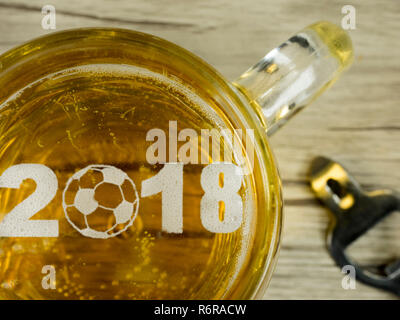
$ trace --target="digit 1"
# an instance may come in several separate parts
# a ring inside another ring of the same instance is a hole
[[[161,192],[162,196],[162,230],[169,233],[182,233],[183,231],[183,163],[166,163],[158,174],[142,182],[141,192],[141,196],[144,197],[152,196]]]

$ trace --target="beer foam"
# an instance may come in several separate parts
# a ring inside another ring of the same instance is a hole
[[[66,69],[63,72],[74,72],[78,73],[85,72],[95,74],[102,76],[114,76],[130,78],[135,77],[151,79],[156,81],[181,94],[194,105],[200,107],[197,111],[211,121],[216,128],[225,128],[226,126],[214,110],[210,107],[208,103],[195,93],[193,88],[184,83],[178,78],[175,76],[170,74],[167,76],[141,67],[124,64],[89,64]]]
[[[141,67],[124,64],[88,64],[64,69],[47,75],[34,81],[28,85],[14,93],[1,104],[0,105],[0,110],[6,107],[21,96],[25,90],[29,89],[47,80],[55,80],[65,76],[83,73],[89,73],[101,76],[114,76],[130,78],[135,77],[151,79],[156,81],[181,94],[194,105],[199,107],[198,112],[203,116],[211,121],[216,128],[225,128],[226,126],[214,110],[199,96],[195,93],[193,89],[176,77],[172,75],[167,76]]]

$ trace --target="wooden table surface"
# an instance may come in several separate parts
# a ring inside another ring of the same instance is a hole
[[[0,53],[33,38],[53,31],[43,30],[41,26],[41,7],[48,3],[54,5],[57,11],[57,30],[87,26],[111,26],[133,29],[154,34],[176,43],[192,51],[207,61],[228,78],[233,80],[270,50],[307,25],[319,20],[326,20],[339,24],[343,16],[341,9],[344,4],[352,4],[356,10],[356,29],[349,31],[355,46],[355,61],[353,66],[331,89],[293,120],[271,139],[283,181],[285,205],[285,219],[283,243],[278,264],[265,298],[270,299],[397,299],[392,295],[357,283],[356,290],[344,290],[341,286],[343,275],[325,250],[325,232],[329,220],[328,211],[319,205],[310,190],[306,178],[311,159],[318,155],[332,156],[342,162],[367,189],[390,188],[400,190],[400,105],[400,0],[331,1],[296,0],[168,0],[82,1],[0,0]],[[352,254],[364,263],[383,262],[400,256],[400,215],[392,215],[352,247]]]

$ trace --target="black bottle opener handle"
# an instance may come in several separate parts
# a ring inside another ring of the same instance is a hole
[[[356,272],[356,279],[365,284],[378,288],[392,292],[400,296],[400,260],[384,266],[377,266],[374,271],[364,268],[349,258],[346,254],[346,250],[349,245],[369,230],[379,221],[393,212],[400,209],[400,197],[392,191],[386,190],[373,191],[368,193],[362,190],[360,186],[352,176],[338,163],[330,159],[323,157],[318,157],[313,160],[311,167],[310,181],[311,187],[318,198],[333,212],[333,219],[332,224],[328,231],[327,240],[328,250],[338,266],[352,265]]]

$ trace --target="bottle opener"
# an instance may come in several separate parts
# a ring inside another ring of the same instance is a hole
[[[311,167],[310,182],[312,188],[319,200],[330,209],[333,214],[332,222],[327,234],[327,245],[331,255],[338,266],[342,268],[346,265],[352,265],[356,273],[356,279],[367,285],[388,291],[400,296],[400,260],[381,266],[376,266],[373,271],[360,265],[349,257],[346,253],[346,249],[355,241],[376,225],[382,219],[400,208],[400,196],[394,192],[387,190],[378,190],[370,192],[364,191],[356,181],[343,166],[333,160],[323,157],[318,157],[313,160]]]

